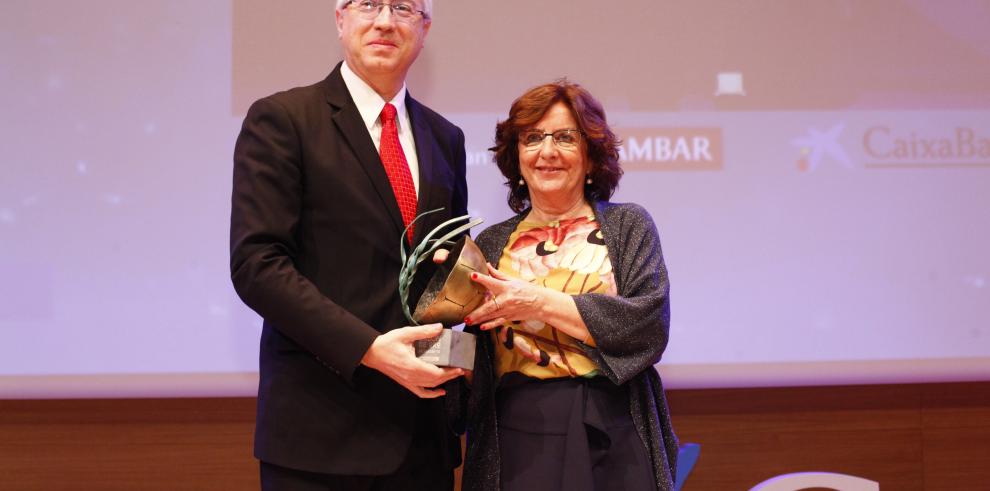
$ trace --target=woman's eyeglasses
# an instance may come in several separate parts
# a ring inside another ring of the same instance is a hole
[[[579,129],[563,129],[548,133],[541,130],[526,130],[519,133],[519,142],[524,146],[528,148],[535,148],[541,146],[546,137],[551,137],[554,144],[560,148],[567,149],[574,149],[579,145],[581,133]]]

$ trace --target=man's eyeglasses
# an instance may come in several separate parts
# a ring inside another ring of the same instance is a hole
[[[542,145],[546,137],[551,137],[555,145],[563,149],[574,149],[579,145],[581,133],[579,129],[563,129],[548,133],[541,130],[526,130],[519,133],[519,142],[524,146],[528,148],[535,148]]]
[[[417,16],[421,16],[425,19],[427,15],[424,11],[416,9],[415,3],[409,2],[401,2],[386,3],[378,1],[368,0],[357,1],[351,0],[343,8],[353,5],[362,18],[369,20],[375,19],[387,5],[390,9],[392,15],[400,21],[410,23],[417,20]]]

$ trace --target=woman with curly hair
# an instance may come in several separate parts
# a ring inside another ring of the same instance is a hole
[[[609,203],[621,175],[617,139],[607,124],[603,106],[578,84],[560,81],[532,88],[512,103],[508,119],[496,126],[495,160],[509,187],[508,204],[518,215],[483,231],[476,240],[489,262],[487,274],[473,274],[473,279],[487,289],[486,301],[464,319],[469,330],[479,335],[475,369],[467,404],[467,447],[462,490],[672,490],[677,447],[660,378],[654,368],[666,347],[669,329],[668,280],[656,227],[647,211],[638,205]]]

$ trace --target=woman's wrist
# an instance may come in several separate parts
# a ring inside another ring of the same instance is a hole
[[[539,316],[545,323],[556,326],[561,323],[559,303],[561,301],[560,296],[565,294],[544,287],[537,287],[537,302],[539,306]]]
[[[541,307],[542,320],[573,338],[584,342],[591,336],[585,326],[572,296],[558,291],[543,288],[541,293],[544,297]]]

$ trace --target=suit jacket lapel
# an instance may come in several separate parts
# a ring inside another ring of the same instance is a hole
[[[392,219],[397,231],[401,233],[404,227],[397,201],[373,141],[356,106],[351,97],[340,73],[340,62],[324,82],[327,101],[332,107],[332,119],[347,143],[357,157],[358,161],[372,183]]]
[[[435,180],[434,153],[434,135],[427,122],[419,103],[412,98],[407,91],[406,96],[406,105],[409,115],[416,145],[419,173],[419,192],[417,204],[417,215],[440,207],[431,203],[431,194],[432,184]],[[418,242],[432,228],[434,223],[439,223],[434,216],[430,215],[417,222],[416,228],[414,232],[414,244]],[[446,211],[449,216],[450,210]]]

